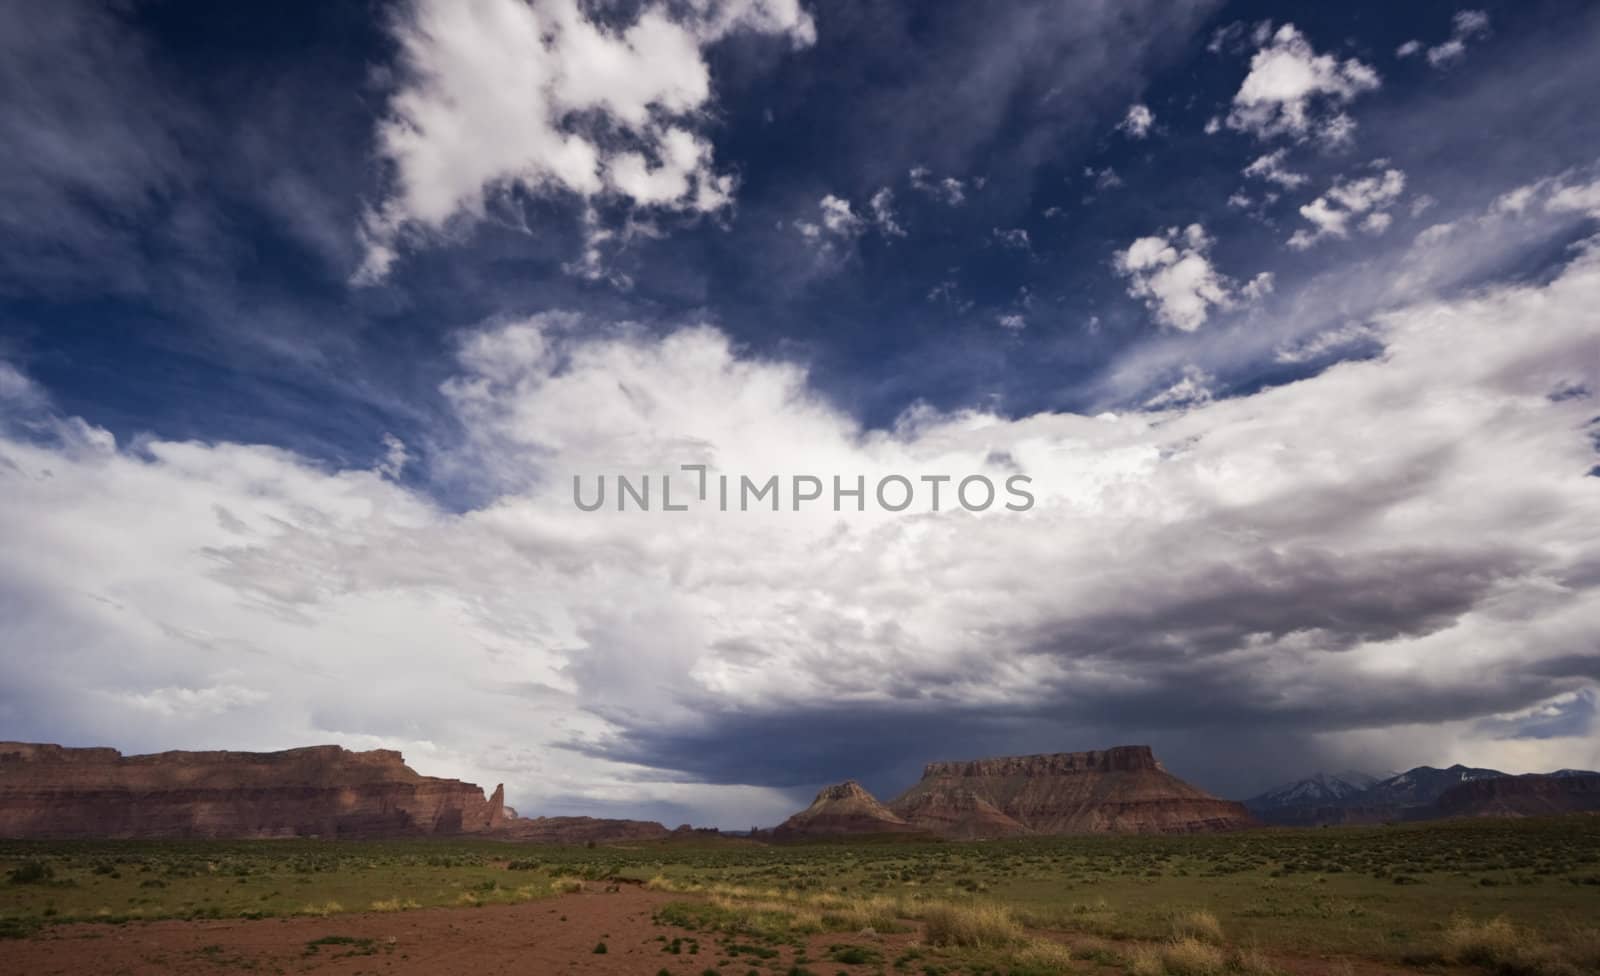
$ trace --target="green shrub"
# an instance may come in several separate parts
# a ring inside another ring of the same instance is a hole
[[[30,860],[20,864],[9,872],[8,881],[12,884],[40,884],[50,882],[54,877],[54,870],[48,863],[38,860]]]

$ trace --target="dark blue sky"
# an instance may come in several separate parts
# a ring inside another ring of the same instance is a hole
[[[1071,5],[1018,4],[1002,15],[974,4],[816,4],[817,43],[799,51],[770,36],[736,35],[708,49],[717,105],[706,126],[718,166],[739,176],[736,206],[716,219],[663,218],[660,238],[638,240],[607,260],[632,286],[585,280],[562,270],[580,250],[581,203],[570,194],[511,191],[493,205],[503,216],[406,255],[381,285],[351,286],[361,209],[383,193],[373,135],[392,77],[383,3],[264,4],[150,3],[127,4],[102,23],[59,28],[100,31],[126,48],[117,57],[41,86],[26,124],[58,125],[64,139],[115,118],[95,139],[105,164],[126,171],[119,183],[68,186],[56,211],[25,215],[0,271],[0,344],[66,407],[118,433],[275,443],[339,463],[360,460],[388,429],[411,439],[439,420],[436,386],[448,373],[454,334],[485,321],[559,308],[662,326],[709,320],[755,352],[811,363],[818,387],[869,425],[883,425],[919,399],[945,409],[976,404],[1010,413],[1116,406],[1172,379],[1153,375],[1146,390],[1105,389],[1106,365],[1162,331],[1110,268],[1114,251],[1164,226],[1201,222],[1218,241],[1213,263],[1239,279],[1270,270],[1280,286],[1319,273],[1327,248],[1296,255],[1282,248],[1302,201],[1288,194],[1253,217],[1225,204],[1263,147],[1244,132],[1204,133],[1248,73],[1248,41],[1210,52],[1216,29],[1290,18],[1320,52],[1362,59],[1382,72],[1382,88],[1361,98],[1359,142],[1331,152],[1292,146],[1294,167],[1317,186],[1376,157],[1388,158],[1438,203],[1419,220],[1400,218],[1413,231],[1473,205],[1483,186],[1593,161],[1600,123],[1584,97],[1597,21],[1592,5],[1570,2],[1485,5],[1493,30],[1445,71],[1393,53],[1406,40],[1445,41],[1456,7],[1445,3],[1320,5],[1202,4],[1132,8],[1112,35],[1070,30]],[[821,263],[792,227],[832,193],[862,209],[887,186],[906,236],[864,235],[843,254]],[[917,166],[964,184],[960,207],[912,188],[909,172]],[[1154,111],[1156,131],[1134,140],[1115,128],[1135,101]],[[1270,366],[1248,356],[1227,364],[1223,380],[1249,388]],[[30,174],[11,173],[3,192],[38,197]],[[1028,247],[1006,247],[995,233],[1024,229]],[[20,57],[47,72],[50,52],[37,46]],[[1014,332],[996,322],[1016,313],[1027,323]]]

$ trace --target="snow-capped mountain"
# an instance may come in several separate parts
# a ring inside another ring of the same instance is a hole
[[[1475,768],[1457,764],[1445,769],[1421,766],[1379,781],[1363,794],[1361,801],[1363,805],[1374,806],[1416,807],[1431,804],[1446,790],[1461,783],[1507,776],[1502,771],[1485,768]]]
[[[1361,793],[1379,782],[1378,778],[1362,772],[1349,770],[1336,773],[1317,773],[1307,778],[1284,784],[1245,801],[1247,807],[1253,811],[1274,809],[1291,806],[1326,806],[1337,805],[1346,799]]]
[[[1515,810],[1535,808],[1522,798],[1515,802],[1495,796],[1492,788],[1485,801],[1476,791],[1456,789],[1464,784],[1507,778],[1523,780],[1564,780],[1575,784],[1600,778],[1600,774],[1567,768],[1543,775],[1511,777],[1499,770],[1456,765],[1443,769],[1423,765],[1379,779],[1358,772],[1322,773],[1278,787],[1245,801],[1246,807],[1265,823],[1288,826],[1308,826],[1338,824],[1371,824],[1469,814],[1475,802],[1496,815],[1518,815]],[[1563,796],[1562,803],[1546,802],[1537,808],[1547,813],[1564,809],[1588,809],[1567,796],[1589,789],[1576,787],[1546,791]],[[1538,793],[1537,784],[1522,783],[1516,791],[1520,794]],[[1441,805],[1441,797],[1453,789],[1452,800]]]

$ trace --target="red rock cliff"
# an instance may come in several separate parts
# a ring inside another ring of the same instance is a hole
[[[214,751],[125,756],[110,748],[72,749],[54,745],[0,742],[0,837],[83,838],[242,838],[307,836],[353,838],[488,832],[503,820],[503,789],[498,787],[487,800],[479,787],[457,780],[422,776],[406,766],[400,753],[388,750],[353,752],[337,746],[320,746],[265,753]]]
[[[1006,757],[961,762],[937,762],[926,765],[922,780],[888,806],[915,826],[969,836],[1002,836],[1019,832],[1016,825],[1036,834],[1099,833],[1184,833],[1240,829],[1258,825],[1241,804],[1216,798],[1166,772],[1147,746],[1122,746],[1098,751]]]

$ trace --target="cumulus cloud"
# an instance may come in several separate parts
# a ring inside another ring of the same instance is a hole
[[[1383,355],[1344,362],[1291,384],[1231,395],[1202,372],[1184,372],[1126,412],[1098,415],[912,411],[887,430],[867,430],[815,393],[801,365],[751,356],[706,326],[659,333],[556,314],[489,326],[464,337],[445,397],[463,434],[453,462],[494,482],[491,501],[457,513],[372,470],[333,470],[280,450],[237,444],[149,440],[124,445],[92,425],[64,417],[50,437],[17,428],[7,407],[0,442],[0,601],[11,637],[0,645],[0,715],[32,735],[150,747],[199,742],[255,748],[328,740],[400,747],[428,770],[506,782],[531,813],[620,804],[728,823],[771,822],[793,802],[778,789],[845,774],[876,775],[942,755],[1098,745],[1134,736],[1181,744],[1203,729],[1249,729],[1274,740],[1296,735],[1400,763],[1442,759],[1505,733],[1474,727],[1592,687],[1599,672],[1600,548],[1593,391],[1600,388],[1600,252],[1588,249],[1551,279],[1388,312],[1369,325]],[[926,511],[576,512],[571,475],[674,473],[687,462],[730,473],[1029,475],[1038,502],[1030,512]],[[1206,251],[1204,232],[1193,228],[1135,242],[1121,263],[1150,278]],[[1594,741],[1565,735],[1518,747],[1533,766],[1594,764]],[[1393,732],[1419,723],[1449,730],[1453,744]],[[1196,775],[1224,772],[1192,752]]]
[[[819,202],[817,219],[800,218],[793,221],[792,225],[821,258],[839,258],[843,247],[873,230],[885,238],[905,237],[907,233],[895,214],[892,190],[883,187],[871,197],[865,213],[857,212],[847,199],[828,193]]]
[[[1554,189],[1546,201],[1546,208],[1553,212],[1570,212],[1583,213],[1596,218],[1600,218],[1600,179],[1586,183],[1563,184]]]
[[[1300,140],[1314,138],[1330,146],[1349,142],[1356,123],[1340,109],[1360,95],[1380,88],[1380,77],[1372,67],[1352,57],[1341,61],[1331,54],[1318,54],[1304,35],[1291,24],[1285,24],[1258,42],[1259,48],[1253,56],[1249,72],[1235,96],[1224,124],[1262,140],[1285,136]]]
[[[1393,220],[1387,211],[1399,198],[1405,187],[1405,174],[1398,169],[1388,168],[1381,173],[1348,181],[1339,181],[1325,194],[1300,208],[1299,212],[1313,227],[1296,230],[1287,243],[1292,247],[1303,251],[1328,237],[1347,238],[1352,224],[1369,234],[1382,234]]]
[[[1200,224],[1192,224],[1182,230],[1171,228],[1162,234],[1140,238],[1114,256],[1114,266],[1118,272],[1129,279],[1128,294],[1142,299],[1162,323],[1183,331],[1194,331],[1203,325],[1214,308],[1229,306],[1232,302],[1229,281],[1214,268],[1208,255],[1213,242]]]
[[[1263,299],[1275,290],[1276,278],[1274,272],[1260,272],[1247,282],[1240,290],[1240,294],[1246,301],[1255,302]]]
[[[577,0],[496,0],[467,4],[438,0],[412,0],[392,21],[402,79],[377,130],[378,153],[390,169],[390,192],[367,213],[363,229],[368,251],[359,278],[382,278],[403,246],[482,219],[497,198],[510,189],[569,194],[586,201],[604,198],[636,207],[694,214],[717,211],[732,199],[733,176],[717,171],[701,124],[713,100],[705,48],[737,30],[771,33],[803,46],[815,40],[814,24],[796,0],[701,0],[683,6],[649,1],[623,29],[597,23]]]
[[[1131,138],[1136,139],[1143,139],[1147,137],[1154,124],[1155,116],[1148,106],[1141,103],[1137,103],[1130,106],[1117,128]]]

